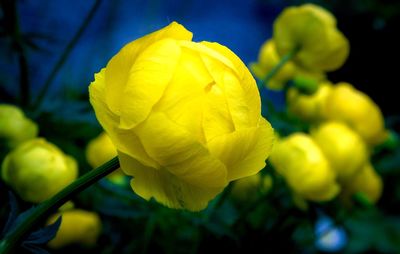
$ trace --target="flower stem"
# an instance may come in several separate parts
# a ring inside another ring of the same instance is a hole
[[[4,0],[0,2],[0,6],[3,12],[4,17],[3,20],[4,33],[10,37],[12,44],[12,46],[17,53],[19,69],[19,80],[20,104],[24,107],[28,106],[29,102],[30,91],[29,82],[28,61],[27,61],[25,45],[22,33],[21,32],[17,9],[17,2],[13,0]]]
[[[102,0],[95,0],[95,1],[88,14],[74,36],[68,44],[65,49],[61,56],[53,68],[50,74],[46,80],[35,101],[32,108],[36,109],[40,107],[43,100],[51,84],[59,70],[64,64],[72,50],[89,24],[97,10]]]
[[[16,246],[19,242],[32,228],[36,226],[67,201],[71,199],[73,195],[81,192],[102,178],[114,171],[120,167],[118,158],[117,156],[99,167],[90,171],[76,180],[59,192],[56,195],[40,204],[22,221],[15,228],[8,232],[5,238],[0,241],[0,254],[10,253]]]
[[[279,63],[272,68],[270,72],[266,75],[262,81],[263,85],[267,85],[270,80],[279,72],[281,68],[297,54],[299,50],[298,48],[294,48],[293,50],[289,52],[280,59]]]

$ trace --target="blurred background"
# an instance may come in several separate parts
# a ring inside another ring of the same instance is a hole
[[[398,29],[400,22],[400,2],[371,0],[361,1],[354,0],[316,1],[236,0],[206,1],[117,0],[113,1],[101,0],[96,8],[95,13],[52,83],[51,92],[64,94],[71,90],[81,92],[87,90],[87,86],[93,79],[93,74],[99,71],[116,52],[125,44],[139,37],[164,26],[175,20],[181,23],[194,33],[194,40],[198,41],[205,40],[218,42],[229,47],[247,63],[257,60],[258,51],[262,43],[271,36],[272,22],[286,5],[296,5],[306,2],[314,2],[332,11],[337,18],[339,28],[351,42],[350,57],[344,66],[330,75],[331,81],[347,81],[368,94],[380,105],[385,115],[393,115],[399,112],[397,104],[397,95],[392,88],[396,86],[397,65],[396,61],[400,56]],[[17,6],[19,29],[24,40],[28,42],[26,52],[29,77],[32,88],[32,94],[34,97],[44,84],[49,74],[69,42],[77,32],[93,6],[94,1],[82,1],[18,0]],[[10,35],[10,10],[2,10],[2,27],[0,45],[0,67],[1,100],[7,100],[17,93],[18,87],[18,57],[12,49],[14,43]]]
[[[20,104],[28,116],[40,123],[40,135],[45,137],[78,160],[81,172],[91,170],[82,151],[88,142],[101,131],[88,100],[88,87],[94,76],[122,46],[133,40],[176,21],[194,33],[194,41],[214,41],[227,46],[239,56],[245,64],[256,61],[260,47],[267,39],[271,38],[273,21],[285,7],[309,2],[318,4],[328,9],[336,16],[339,28],[350,41],[351,49],[347,62],[338,70],[327,74],[332,82],[346,81],[367,94],[378,104],[391,127],[399,132],[400,112],[397,93],[399,48],[400,1],[364,0],[305,1],[291,0],[176,0],[172,1],[152,0],[93,0],[81,1],[59,0],[0,0],[0,103]],[[290,208],[284,201],[271,200],[270,206],[261,208],[248,218],[251,229],[231,226],[241,214],[228,204],[215,211],[196,216],[163,208],[154,202],[147,203],[127,191],[120,191],[104,181],[90,189],[75,200],[77,206],[99,212],[104,220],[102,242],[89,253],[112,253],[116,250],[126,253],[137,251],[155,253],[187,253],[189,249],[194,253],[224,250],[235,252],[251,251],[261,246],[262,251],[274,250],[296,253],[339,252],[344,250],[349,253],[371,252],[390,253],[400,253],[400,188],[396,187],[399,174],[399,148],[389,159],[379,163],[389,178],[381,203],[382,213],[371,210],[363,214],[358,214],[347,223],[345,230],[340,223],[334,223],[337,210],[329,206],[325,209],[333,211],[330,217],[319,208],[307,213]],[[298,226],[281,228],[276,225],[283,218],[278,216],[282,207],[287,210],[283,221],[295,221]],[[305,237],[316,232],[323,232],[326,227],[330,228],[329,237],[316,239]],[[88,253],[89,249],[69,247],[56,253]],[[7,201],[7,188],[0,182],[0,205]],[[0,211],[0,226],[5,224],[8,209],[3,206]],[[270,228],[267,233],[257,227],[260,220]],[[19,94],[21,83],[30,85],[25,94]],[[154,217],[164,221],[154,232]],[[276,223],[269,223],[260,213],[277,219]],[[284,100],[281,93],[269,98],[278,102]],[[108,195],[110,191],[125,201],[121,202]],[[244,237],[239,241],[232,230],[237,230]],[[30,205],[20,201],[22,210]],[[133,202],[137,209],[129,210]],[[214,218],[204,222],[204,216]],[[199,232],[193,231],[193,227],[201,228]],[[285,236],[294,240],[287,243]],[[311,224],[301,223],[311,219]],[[352,236],[351,242],[346,232]],[[274,202],[278,202],[274,211]]]

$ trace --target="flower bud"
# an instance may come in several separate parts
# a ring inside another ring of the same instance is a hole
[[[332,89],[332,85],[328,82],[320,83],[318,90],[313,94],[309,95],[301,93],[297,88],[292,87],[288,89],[287,95],[287,99],[288,111],[293,114],[300,119],[306,121],[313,122],[323,120],[325,113],[325,101],[329,94]]]
[[[293,59],[296,64],[304,68],[316,71],[332,71],[341,67],[347,58],[349,53],[349,45],[348,41],[342,33],[336,28],[336,20],[334,16],[326,10],[321,7],[311,4],[306,4],[296,7],[288,7],[282,12],[274,22],[273,35],[277,50],[281,57],[295,50],[298,50]]]
[[[268,175],[263,176],[260,172],[258,174],[236,180],[233,184],[232,190],[231,192],[233,197],[237,200],[242,202],[246,201],[253,200],[258,196],[258,194],[266,193],[272,188],[273,182],[272,177]]]
[[[327,201],[333,199],[338,193],[340,189],[339,185],[335,182],[336,174],[331,168],[329,163],[318,146],[308,135],[301,133],[295,133],[283,139],[275,145],[272,153],[270,157],[270,161],[276,171],[284,177],[287,183],[294,192],[308,200],[317,201]]]
[[[82,210],[78,209],[73,209],[65,211],[60,214],[55,214],[49,218],[46,224],[49,225],[53,223],[62,215],[62,219],[60,227],[55,236],[48,244],[49,247],[53,249],[59,249],[66,246],[73,244],[78,244],[89,247],[95,245],[99,236],[101,232],[102,227],[100,217],[96,213]]]
[[[377,202],[381,196],[383,187],[382,179],[375,171],[373,167],[370,163],[366,163],[359,173],[356,174],[349,182],[345,184],[344,189],[344,196],[350,197],[355,194],[361,193],[367,198],[369,202],[373,204]]]
[[[114,145],[108,135],[104,132],[89,142],[86,149],[86,157],[88,162],[93,168],[97,168],[106,162],[117,156],[117,151]],[[111,181],[116,184],[123,184],[125,176],[121,170],[118,169],[107,176],[107,178]]]
[[[10,148],[16,147],[19,144],[23,142],[36,137],[38,133],[38,127],[34,122],[29,119],[25,117],[24,113],[17,107],[12,105],[4,104],[0,104],[0,140],[4,140]]]
[[[41,138],[37,138],[26,142],[20,145],[8,154],[5,158],[2,164],[2,179],[13,188],[23,200],[36,203],[41,202],[51,197],[75,180],[77,176],[78,170],[76,161],[71,157],[66,155],[58,148],[54,145]]]
[[[355,132],[342,123],[334,122],[328,122],[321,124],[318,128],[311,130],[311,136],[321,149],[337,174],[340,181],[345,181],[357,174],[368,160],[368,152],[365,144],[361,137]]]
[[[280,57],[276,51],[275,45],[273,40],[267,40],[262,46],[259,53],[258,58],[258,62],[249,64],[251,70],[257,78],[262,79],[279,63]],[[292,79],[295,73],[295,67],[293,63],[289,61],[289,62],[284,65],[273,77],[268,83],[268,88],[275,90],[281,90],[288,81]]]
[[[365,94],[355,89],[351,84],[342,82],[334,86],[331,93],[327,98],[325,107],[326,111],[325,113],[327,118],[336,121],[342,121],[352,128],[370,145],[375,145],[383,143],[386,139],[389,133],[385,130],[383,115],[378,106]]]
[[[220,193],[230,181],[255,174],[263,168],[273,144],[273,131],[269,123],[261,115],[261,106],[260,97],[255,81],[242,61],[227,48],[217,43],[203,42],[197,43],[192,41],[192,33],[174,21],[167,27],[127,44],[95,77],[89,88],[90,100],[99,121],[117,148],[122,171],[132,177],[131,186],[138,195],[148,200],[153,197],[159,202],[169,207],[197,211],[205,208],[210,200]]]

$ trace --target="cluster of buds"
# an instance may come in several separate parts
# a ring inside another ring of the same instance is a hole
[[[325,9],[312,4],[286,8],[274,22],[273,38],[266,41],[260,50],[258,62],[250,65],[253,74],[265,84],[269,89],[284,90],[286,94],[288,113],[311,126],[307,133],[294,133],[277,141],[270,160],[276,171],[285,178],[288,185],[296,195],[308,200],[317,201],[328,201],[339,195],[346,199],[360,192],[373,204],[378,200],[382,192],[382,181],[370,162],[370,156],[373,148],[385,142],[389,136],[389,132],[385,127],[384,118],[380,109],[367,95],[345,82],[334,84],[327,79],[326,73],[341,68],[349,54],[349,43],[345,36],[337,29],[335,17]]]

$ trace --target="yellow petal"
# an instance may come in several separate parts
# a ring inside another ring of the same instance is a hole
[[[160,99],[172,78],[181,54],[181,49],[175,40],[169,39],[164,39],[153,44],[140,54],[129,72],[129,78],[127,81],[127,85],[118,99],[122,105],[120,109],[121,115],[120,128],[125,129],[131,129],[147,118],[153,107]]]
[[[225,186],[227,182],[226,178],[227,172],[226,168],[218,159],[211,155],[205,147],[189,132],[169,119],[162,113],[157,113],[153,112],[145,122],[137,127],[135,131],[140,138],[148,154],[162,166],[162,170],[167,170],[180,179],[194,185],[205,187],[218,187]]]
[[[138,162],[134,159],[120,152],[119,156],[122,169],[128,174],[133,175],[133,179],[131,181],[131,186],[135,193],[147,200],[153,197],[159,202],[171,208],[187,209],[193,211],[198,211],[203,209],[207,206],[208,202],[212,199],[224,189],[224,186],[218,186],[212,187],[192,184],[171,173],[167,170],[162,169],[160,170],[145,166]]]
[[[148,156],[141,143],[133,131],[127,130],[120,130],[118,127],[119,117],[113,113],[111,111],[105,103],[105,69],[103,69],[95,75],[95,80],[90,84],[89,89],[90,101],[95,111],[97,118],[117,149],[129,155],[134,157],[146,165],[154,167],[158,167],[158,164],[152,159]]]
[[[164,92],[162,97],[153,108],[153,110],[163,112],[174,122],[183,127],[197,137],[200,142],[205,143],[205,138],[202,125],[203,119],[203,106],[207,91],[207,85],[212,84],[213,80],[197,52],[191,49],[182,46],[182,52],[173,77]]]
[[[224,68],[219,65],[213,63],[217,61],[209,61],[210,58],[206,57],[203,58],[211,74],[213,75],[216,82],[223,84],[225,93],[235,126],[254,126],[258,123],[261,110],[261,102],[259,92],[255,80],[243,62],[230,50],[228,48],[217,43],[201,42],[199,46],[203,45],[210,49],[214,50],[228,59],[234,67],[233,71],[224,71]]]
[[[238,130],[232,133],[215,138],[209,142],[209,148],[212,154],[219,158],[226,166],[228,170],[228,179],[229,181],[256,174],[259,171],[264,168],[265,162],[271,151],[274,138],[273,130],[269,123],[264,118],[260,118],[260,125],[257,127]]]
[[[159,30],[138,39],[124,46],[108,63],[106,69],[106,80],[107,84],[106,91],[106,102],[114,113],[119,114],[121,107],[121,96],[130,77],[130,71],[138,56],[148,47],[154,43],[163,39],[169,38],[177,40],[192,40],[192,33],[176,22],[172,22],[171,24]]]

